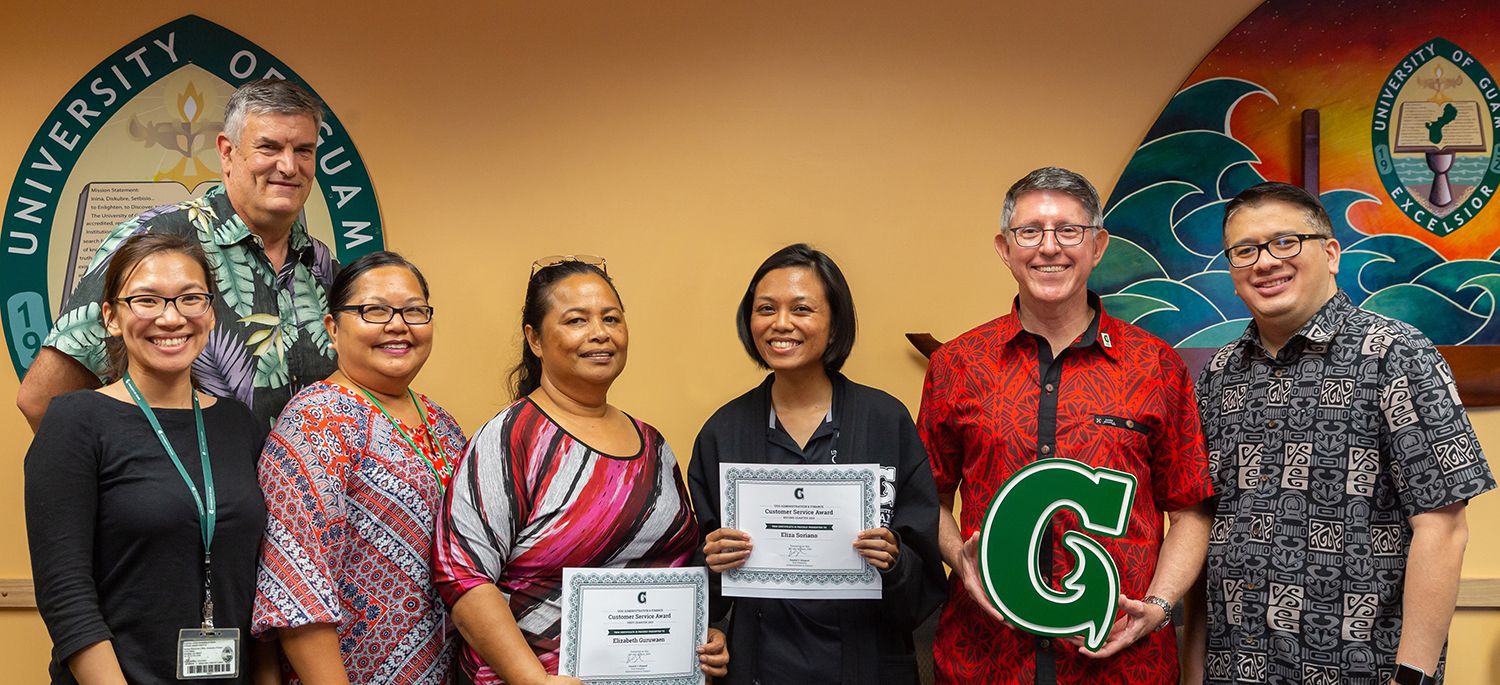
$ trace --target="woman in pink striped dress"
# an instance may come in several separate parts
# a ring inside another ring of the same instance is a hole
[[[607,391],[624,368],[629,344],[623,306],[599,259],[568,256],[534,262],[524,307],[522,363],[511,373],[517,400],[475,433],[458,465],[438,526],[434,576],[466,643],[462,669],[477,685],[581,682],[557,674],[560,645],[562,571],[566,567],[675,567],[693,562],[698,532],[674,453],[657,430],[607,403]],[[711,628],[709,642],[699,648],[702,671],[723,676],[728,657],[722,633]]]

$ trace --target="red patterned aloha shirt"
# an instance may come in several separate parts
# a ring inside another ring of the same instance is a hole
[[[1144,596],[1155,571],[1164,525],[1164,513],[1191,507],[1213,494],[1192,383],[1181,358],[1162,340],[1105,314],[1097,296],[1089,293],[1096,315],[1088,330],[1054,360],[1050,348],[1022,328],[1016,311],[976,328],[947,343],[931,355],[918,422],[940,494],[958,492],[963,503],[959,525],[965,539],[980,528],[987,504],[1002,484],[1020,468],[1040,458],[1064,457],[1133,474],[1139,484],[1125,535],[1118,539],[1098,538],[1121,570],[1122,593],[1135,598]],[[954,575],[950,579],[949,599],[941,616],[934,648],[937,683],[1054,683],[1072,683],[1177,683],[1178,663],[1174,632],[1156,631],[1110,659],[1097,660],[1080,655],[1072,645],[1004,627],[986,615]],[[1056,542],[1065,530],[1080,530],[1076,514],[1064,510],[1053,518],[1053,584],[1073,569],[1072,554]]]

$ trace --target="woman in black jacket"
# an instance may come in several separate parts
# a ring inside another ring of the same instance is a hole
[[[813,683],[916,683],[917,677],[912,632],[943,600],[945,582],[937,544],[937,497],[926,454],[907,408],[888,393],[850,381],[838,372],[854,344],[856,319],[850,290],[840,270],[826,254],[797,243],[772,254],[756,271],[740,304],[737,320],[740,339],[751,358],[773,372],[757,387],[724,405],[706,422],[695,443],[689,471],[689,486],[701,531],[707,531],[703,551],[712,573],[712,614],[717,621],[733,608],[729,631],[730,651],[736,656],[725,682],[766,685]],[[851,544],[883,576],[881,600],[796,600],[723,597],[719,590],[718,574],[744,565],[754,542],[744,531],[721,527],[719,479],[720,462],[779,464],[879,464],[881,527],[861,531]]]

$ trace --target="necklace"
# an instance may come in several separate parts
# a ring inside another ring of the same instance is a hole
[[[436,455],[430,454],[420,448],[415,440],[403,429],[401,425],[384,407],[371,391],[351,379],[345,374],[344,377],[371,401],[405,440],[428,468],[437,482],[440,492],[445,490],[454,469],[454,463],[436,438],[436,432],[430,421],[430,415],[426,413],[410,388],[405,389],[421,419],[423,429],[426,433],[428,442]],[[440,471],[436,462],[439,454],[442,458],[443,465]]]

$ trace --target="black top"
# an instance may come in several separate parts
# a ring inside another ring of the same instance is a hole
[[[756,660],[759,679],[764,683],[831,683],[840,681],[842,659],[839,632],[841,600],[794,600],[766,599],[757,603],[758,619],[757,642],[760,650]],[[773,406],[767,418],[767,439],[763,462],[770,464],[837,464],[837,438],[839,433],[835,418],[836,406],[830,406],[829,412],[803,446],[799,447],[775,415]]]
[[[201,533],[193,497],[138,406],[86,389],[53,399],[26,455],[24,467],[26,520],[38,608],[54,644],[49,670],[53,683],[77,683],[65,661],[84,647],[109,639],[127,680],[134,685],[175,682],[177,631],[200,626],[203,590]],[[268,430],[242,403],[222,398],[202,410],[217,498],[217,521],[213,541],[213,581],[216,627],[242,630],[240,678],[197,681],[212,683],[250,683],[249,626],[259,548],[266,512],[254,469]],[[205,498],[196,428],[192,409],[153,409],[187,472]]]
[[[881,523],[895,534],[901,551],[894,566],[882,574],[882,599],[813,601],[722,597],[718,575],[710,573],[711,615],[718,621],[733,607],[729,636],[732,659],[726,683],[733,685],[821,682],[855,685],[917,682],[912,632],[942,601],[946,585],[937,546],[938,504],[928,459],[906,406],[887,393],[851,382],[835,372],[832,418],[817,429],[805,448],[798,447],[780,426],[771,422],[770,390],[775,376],[719,409],[706,423],[696,440],[687,478],[702,534],[720,528],[719,467],[721,463],[874,463],[881,467]]]

